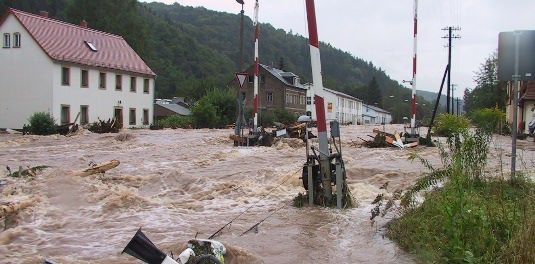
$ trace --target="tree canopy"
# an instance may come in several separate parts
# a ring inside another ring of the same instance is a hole
[[[476,86],[473,90],[466,89],[464,95],[465,107],[465,111],[470,114],[477,110],[485,108],[497,108],[505,112],[505,104],[507,95],[506,86],[506,82],[499,81],[497,75],[497,57],[496,53],[492,53],[481,65],[480,69],[476,74],[474,80],[476,82]]]

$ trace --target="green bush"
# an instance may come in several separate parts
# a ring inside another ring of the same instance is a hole
[[[470,122],[467,118],[463,116],[459,116],[451,114],[440,114],[437,119],[433,128],[434,135],[451,137],[457,135],[458,135],[468,130]]]
[[[422,263],[535,263],[535,252],[532,247],[535,240],[535,183],[521,176],[508,180],[485,176],[484,167],[488,159],[490,134],[480,131],[473,133],[466,132],[449,140],[446,148],[439,146],[444,167],[437,169],[433,168],[427,160],[418,157],[430,171],[417,181],[417,183],[406,192],[401,200],[403,216],[390,222],[387,234],[403,248],[415,253]],[[425,201],[419,207],[414,203],[417,191],[428,190],[443,183],[443,187],[425,195]]]
[[[192,110],[192,114],[196,128],[221,128],[234,122],[236,117],[236,111],[237,107],[236,103],[235,94],[230,90],[212,89],[203,97],[199,100]]]
[[[48,113],[44,112],[35,112],[28,120],[30,124],[28,129],[31,134],[40,135],[49,135],[57,133],[57,126],[56,126],[54,118]]]
[[[280,108],[273,110],[273,119],[274,121],[286,124],[291,124],[296,122],[297,121],[297,117],[294,113],[284,109]]]
[[[496,107],[494,108],[486,108],[480,109],[474,112],[471,119],[473,124],[482,129],[489,132],[499,133],[503,132],[503,127],[505,123],[505,119],[506,117],[505,113]]]
[[[274,119],[273,113],[264,109],[263,108],[260,112],[259,123],[260,123],[262,127],[268,127],[273,125]]]
[[[172,129],[181,128],[192,128],[194,123],[193,119],[191,116],[187,116],[173,115],[160,120],[156,121],[156,125],[157,127],[166,128],[174,128]]]

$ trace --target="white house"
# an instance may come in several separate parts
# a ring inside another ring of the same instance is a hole
[[[392,118],[391,113],[385,110],[378,107],[373,106],[364,104],[363,107],[362,115],[362,119],[364,124],[388,124],[392,122]]]
[[[359,99],[341,92],[333,90],[327,88],[323,88],[324,94],[323,92],[324,98],[326,117],[327,121],[336,120],[342,124],[358,124],[362,123],[363,101]],[[312,101],[311,96],[310,85],[304,85],[308,88],[307,95],[307,112],[311,112],[315,117],[315,106]]]
[[[146,126],[153,122],[153,103],[155,74],[122,37],[88,28],[84,20],[79,26],[48,18],[47,12],[42,12],[38,15],[28,13],[10,8],[0,21],[0,34],[2,38],[0,53],[0,128],[21,128],[34,112],[50,112],[57,122],[61,124],[74,122],[77,115],[80,114],[77,123],[84,124],[116,117],[120,123],[128,127],[137,127]]]

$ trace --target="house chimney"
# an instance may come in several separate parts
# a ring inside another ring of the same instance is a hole
[[[46,11],[39,11],[39,15],[43,17],[48,18],[49,17],[49,13]]]
[[[88,26],[88,24],[86,20],[81,20],[80,25],[80,27],[87,28]]]

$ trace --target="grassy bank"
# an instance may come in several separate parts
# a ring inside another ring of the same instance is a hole
[[[489,137],[479,133],[466,133],[449,141],[446,147],[440,149],[445,167],[435,170],[422,159],[431,171],[422,177],[411,190],[406,193],[402,200],[403,216],[392,221],[388,227],[388,236],[406,250],[416,255],[418,260],[424,263],[535,263],[535,183],[518,174],[513,180],[500,179],[488,177],[483,171],[487,158]],[[415,202],[417,194],[423,190],[430,190],[438,183],[443,183],[442,187],[427,193],[424,202],[418,207]]]

